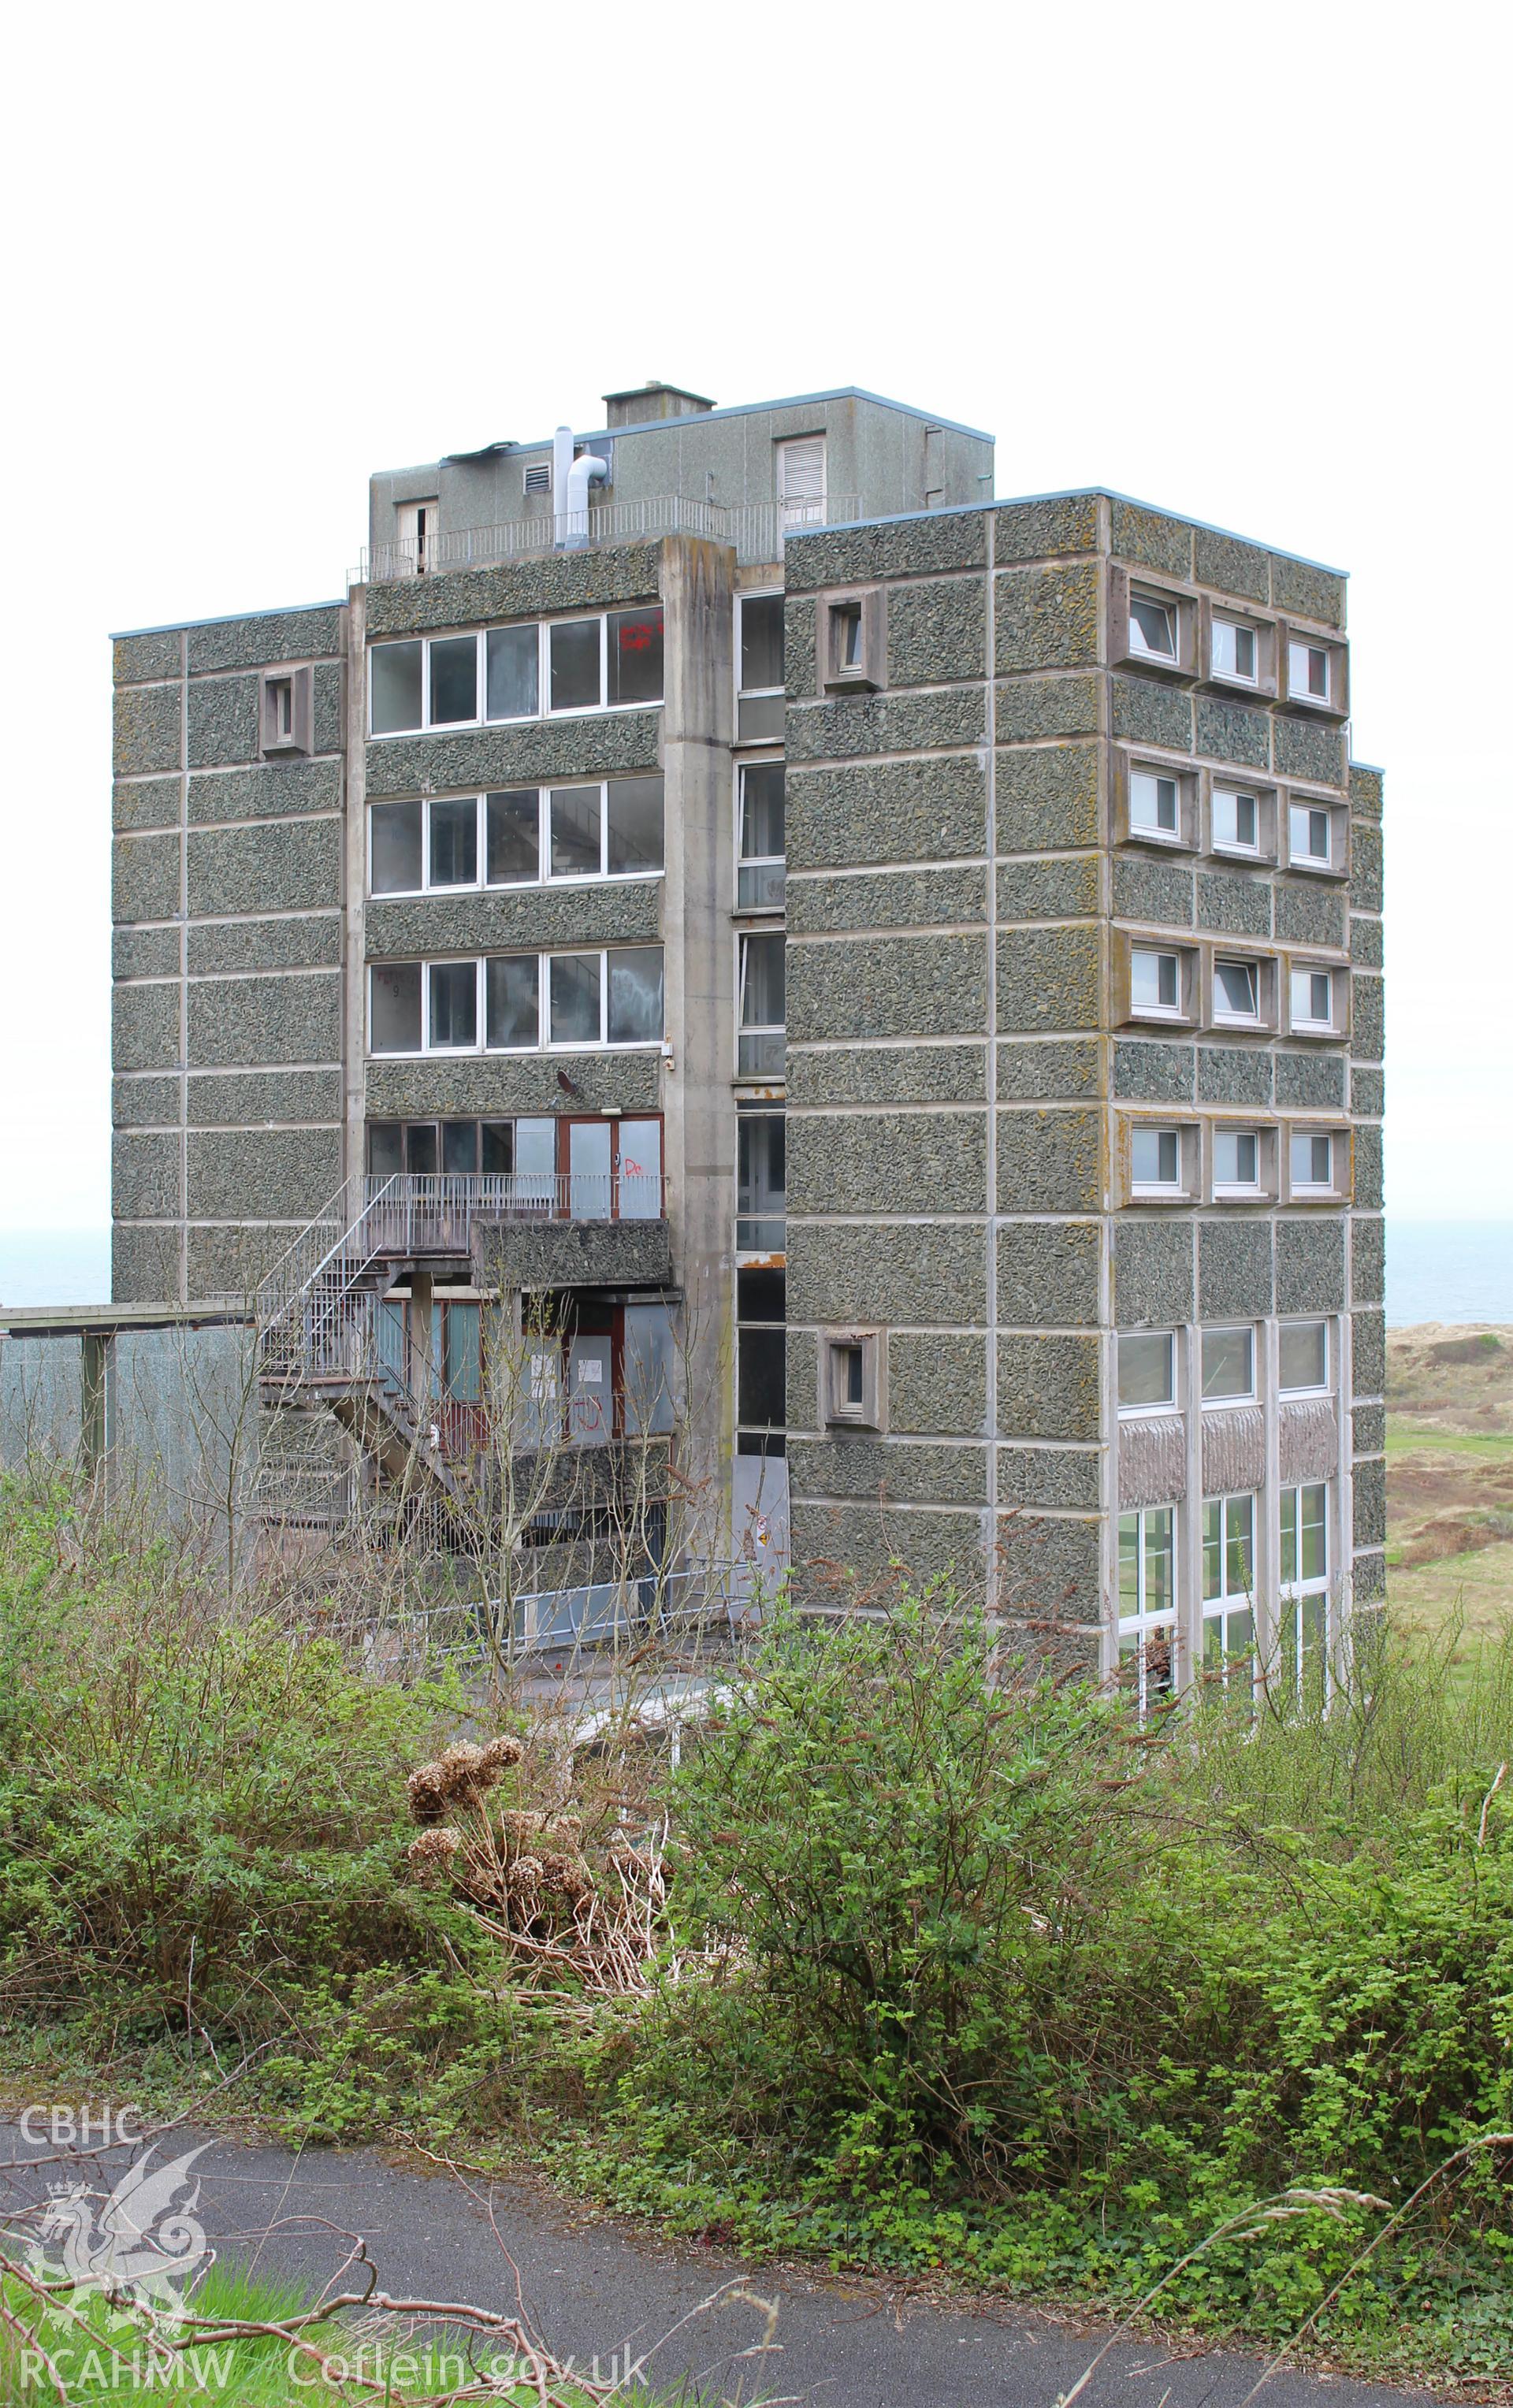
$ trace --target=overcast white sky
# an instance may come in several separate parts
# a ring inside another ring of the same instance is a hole
[[[1412,14],[1350,0],[1203,5],[818,9],[813,6],[525,8],[456,0],[436,15],[378,0],[179,7],[26,11],[12,22],[5,182],[12,366],[4,394],[14,525],[3,598],[8,738],[0,827],[0,1227],[85,1227],[108,1219],[108,630],[338,596],[364,538],[367,474],[492,439],[601,423],[601,393],[657,375],[732,404],[853,382],[995,432],[1001,495],[1100,482],[1350,570],[1355,757],[1388,768],[1390,1207],[1400,1214],[1507,1218],[1513,1149],[1507,994],[1513,935],[1506,686],[1507,18],[1460,0]]]

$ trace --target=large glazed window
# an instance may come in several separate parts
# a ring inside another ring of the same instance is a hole
[[[518,623],[496,628],[378,643],[369,652],[369,728],[374,737],[529,719],[547,713],[641,707],[661,702],[664,687],[664,612],[658,603],[562,621]]]
[[[382,896],[590,879],[656,876],[664,867],[664,785],[659,775],[555,787],[510,789],[490,794],[378,802],[370,806],[370,893]]]
[[[663,1028],[663,948],[647,945],[552,954],[512,953],[460,961],[374,964],[369,972],[369,1048],[373,1054],[472,1053],[659,1045]]]
[[[1243,1698],[1250,1695],[1255,1667],[1255,1495],[1239,1495],[1205,1499],[1203,1510],[1203,1604],[1204,1676]]]

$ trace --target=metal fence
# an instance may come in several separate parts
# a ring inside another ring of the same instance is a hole
[[[863,516],[859,496],[831,495],[802,500],[727,506],[679,495],[667,495],[592,506],[588,509],[394,540],[363,550],[352,583],[379,583],[478,566],[498,566],[519,558],[685,534],[732,545],[743,564],[779,559],[785,535],[826,525],[855,523]]]

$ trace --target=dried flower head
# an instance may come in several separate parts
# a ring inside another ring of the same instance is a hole
[[[512,1893],[531,1893],[538,1889],[541,1883],[543,1868],[540,1859],[529,1855],[518,1857],[510,1867],[506,1877],[508,1889]]]
[[[407,1786],[411,1814],[413,1820],[423,1825],[438,1823],[445,1810],[446,1797],[439,1765],[429,1762],[411,1771],[408,1778]]]
[[[482,1750],[481,1769],[488,1774],[491,1781],[497,1780],[503,1771],[521,1762],[524,1751],[521,1740],[512,1734],[502,1734],[490,1741]]]
[[[593,1896],[595,1887],[591,1874],[581,1859],[560,1851],[543,1851],[540,1859],[543,1882],[575,1903]]]
[[[460,1834],[449,1827],[434,1827],[420,1831],[407,1848],[407,1859],[416,1878],[431,1884],[447,1876],[462,1843]]]
[[[482,1784],[479,1778],[483,1751],[469,1742],[457,1741],[443,1751],[437,1763],[436,1770],[444,1793],[451,1798],[465,1798],[475,1792]]]
[[[502,1813],[499,1819],[502,1836],[507,1849],[515,1852],[521,1850],[544,1828],[546,1818],[543,1813],[526,1810],[512,1810]]]

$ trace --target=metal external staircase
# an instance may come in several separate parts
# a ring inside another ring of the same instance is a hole
[[[401,1375],[380,1350],[377,1304],[404,1267],[468,1261],[470,1228],[478,1199],[456,1192],[483,1182],[396,1176],[386,1180],[356,1179],[347,1182],[260,1286],[256,1300],[259,1386],[264,1410],[277,1412],[325,1406],[386,1478],[416,1480],[460,1504],[466,1493],[461,1471],[443,1455],[436,1430]]]

